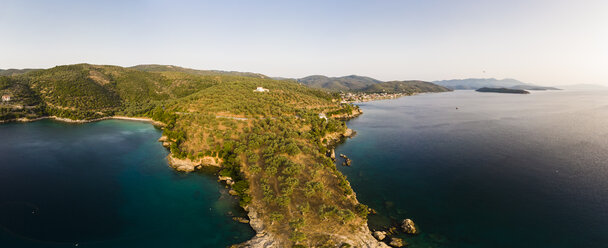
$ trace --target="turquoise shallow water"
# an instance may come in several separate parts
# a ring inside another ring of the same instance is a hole
[[[169,153],[156,141],[162,133],[149,124],[137,122],[112,120],[77,125],[45,120],[31,123],[14,123],[0,125],[0,236],[0,247],[74,247],[76,243],[81,247],[224,247],[247,240],[255,234],[248,225],[235,222],[226,213],[243,214],[213,174],[206,173],[177,173],[167,166],[165,156]]]
[[[360,201],[377,210],[380,214],[369,217],[371,229],[381,229],[404,218],[413,218],[423,233],[417,236],[402,236],[414,247],[608,247],[608,92],[560,91],[534,92],[529,95],[519,95],[457,91],[448,93],[428,94],[360,104],[365,114],[348,122],[348,126],[359,133],[338,147],[335,153],[344,153],[352,159],[352,167],[338,166],[348,177]]]

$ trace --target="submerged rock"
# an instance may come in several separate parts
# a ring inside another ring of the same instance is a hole
[[[418,231],[414,223],[411,219],[404,219],[402,222],[401,227],[405,233],[412,234],[417,234],[418,232]]]
[[[386,237],[386,232],[382,231],[376,231],[372,233],[374,234],[373,235],[376,239],[380,240],[380,241],[385,239]]]
[[[332,149],[327,151],[327,156],[331,158],[334,162],[336,158],[335,151],[335,149]]]

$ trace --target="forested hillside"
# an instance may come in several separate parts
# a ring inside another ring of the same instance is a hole
[[[329,143],[347,131],[344,122],[334,119],[332,115],[353,114],[354,106],[340,103],[336,95],[307,87],[290,80],[273,80],[253,74],[216,73],[164,66],[142,66],[130,68],[82,64],[50,68],[7,77],[0,77],[0,90],[3,95],[11,96],[11,100],[2,103],[0,115],[3,120],[19,118],[33,118],[52,115],[72,119],[89,119],[117,115],[137,117],[148,117],[166,124],[163,128],[165,143],[171,152],[171,158],[197,164],[211,160],[220,165],[219,175],[225,178],[229,177],[232,190],[239,197],[241,206],[249,211],[253,227],[271,242],[280,247],[303,246],[339,246],[343,244],[358,246],[365,240],[375,241],[366,226],[368,208],[358,202],[348,182],[326,155]],[[267,92],[253,91],[258,87],[266,88]],[[325,113],[329,119],[320,118],[319,113]]]

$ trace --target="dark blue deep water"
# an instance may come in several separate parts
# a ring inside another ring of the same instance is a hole
[[[136,122],[112,120],[86,124],[69,124],[46,120],[30,123],[13,123],[0,125],[0,247],[14,248],[27,247],[80,247],[222,247],[247,240],[255,234],[248,225],[235,222],[226,213],[243,214],[212,174],[178,173],[168,167],[165,157],[168,153],[156,140],[161,136],[161,131],[148,124]]]
[[[360,104],[364,114],[347,124],[359,133],[337,148],[336,153],[344,153],[353,159],[352,167],[339,167],[348,177],[360,201],[377,210],[379,214],[370,217],[370,228],[381,229],[404,218],[412,218],[423,232],[417,236],[402,236],[414,247],[608,247],[608,92],[560,91],[534,92],[529,95],[519,95],[457,91],[448,93],[428,94]]]

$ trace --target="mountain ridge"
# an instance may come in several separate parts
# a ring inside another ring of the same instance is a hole
[[[486,87],[491,88],[509,88],[525,90],[559,90],[558,88],[552,87],[540,86],[527,83],[514,79],[510,78],[499,79],[493,78],[467,78],[465,79],[455,79],[447,80],[433,81],[433,83],[452,89],[457,90],[473,90]]]

